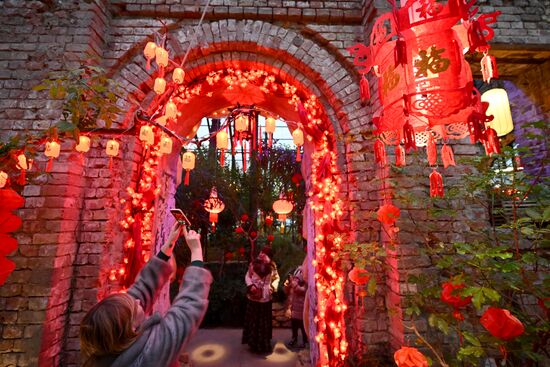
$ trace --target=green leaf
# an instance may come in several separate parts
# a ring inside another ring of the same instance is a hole
[[[73,131],[78,127],[72,123],[68,121],[62,120],[63,121],[59,121],[56,126],[60,132],[71,132]]]
[[[469,343],[477,347],[481,347],[481,343],[478,338],[477,338],[472,334],[468,332],[464,331],[463,331],[462,335]]]
[[[484,295],[489,299],[493,301],[497,302],[499,301],[501,297],[499,293],[493,289],[487,288],[483,287],[485,288],[482,288]]]
[[[550,220],[550,206],[546,208],[543,213],[542,220],[542,221],[546,222],[546,221]]]

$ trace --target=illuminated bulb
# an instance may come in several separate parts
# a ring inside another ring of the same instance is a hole
[[[155,93],[159,94],[159,95],[164,93],[165,91],[166,85],[166,81],[162,78],[159,77],[155,79],[154,88]]]
[[[160,47],[156,47],[155,52],[156,61],[159,66],[166,67],[168,64],[168,53],[164,48]]]
[[[143,142],[148,145],[152,145],[154,142],[154,134],[151,127],[148,125],[143,125],[140,129],[139,139]]]
[[[170,101],[166,104],[165,115],[166,117],[170,119],[175,119],[177,115],[177,107],[175,103],[171,101]]]
[[[185,74],[184,70],[180,68],[175,68],[172,75],[173,81],[177,84],[182,84],[184,80]]]

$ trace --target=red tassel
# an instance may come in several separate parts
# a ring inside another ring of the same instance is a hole
[[[430,196],[433,197],[444,197],[444,193],[443,182],[441,174],[434,169],[430,175],[429,177],[430,179]]]
[[[495,57],[487,54],[485,54],[481,61],[480,66],[481,64],[481,70],[483,77],[484,82],[489,83],[491,82],[491,79],[495,79],[498,78],[498,72]]]
[[[164,77],[164,66],[159,65],[159,77],[162,78]]]
[[[184,184],[185,186],[189,186],[189,180],[190,174],[190,170],[186,170],[186,172],[184,180]]]
[[[53,165],[53,158],[49,158],[46,168],[46,172],[51,172]]]
[[[417,148],[415,139],[415,135],[413,127],[411,126],[409,122],[407,122],[404,126],[403,128],[404,144],[406,152],[409,152],[411,149],[416,151]]]
[[[220,151],[220,166],[222,166],[223,168],[225,161],[225,151],[226,150],[222,149]]]
[[[441,149],[441,156],[444,166],[445,169],[449,166],[455,166],[454,154],[451,147],[444,144]]]
[[[395,149],[396,163],[395,161],[396,166],[401,167],[406,166],[406,155],[405,150],[402,145],[397,145]]]
[[[361,77],[360,86],[360,92],[361,102],[363,103],[367,102],[370,98],[370,89],[368,80],[364,75]]]
[[[296,160],[297,162],[301,162],[300,146],[297,146],[296,149]]]
[[[385,147],[384,143],[379,139],[377,139],[374,144],[374,151],[376,164],[377,162],[380,167],[384,167],[387,163],[387,161]]]
[[[268,147],[271,148],[272,146],[272,134],[270,133],[268,133]]]
[[[261,155],[263,147],[261,146],[263,146],[262,141],[263,143],[262,133],[262,129],[260,125],[259,130],[259,136],[260,138],[258,144],[257,142],[258,150],[259,154]]]
[[[437,164],[437,149],[435,139],[432,133],[430,131],[429,133],[426,150],[427,150],[427,154],[428,162],[430,166],[433,166]]]
[[[113,168],[113,158],[111,155],[109,163],[109,170],[112,170]]]
[[[486,154],[490,156],[495,153],[497,154],[501,154],[500,142],[499,141],[496,131],[492,128],[487,128],[486,131],[486,140],[484,144],[486,150]]]
[[[243,173],[246,173],[247,157],[247,150],[246,143],[244,142],[242,142],[243,152]]]
[[[23,185],[22,186],[26,184],[26,170],[22,169],[21,168],[19,177],[17,181],[19,185]]]

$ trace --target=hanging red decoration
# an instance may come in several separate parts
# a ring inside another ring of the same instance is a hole
[[[444,166],[445,169],[449,166],[455,166],[455,164],[454,155],[451,147],[445,144],[444,144],[441,149],[441,156]]]
[[[403,143],[406,151],[431,144],[431,139],[461,139],[470,134],[473,142],[484,141],[484,111],[479,102],[479,93],[474,87],[471,71],[463,53],[465,46],[472,52],[484,52],[483,67],[489,80],[497,77],[496,64],[493,57],[488,55],[489,46],[487,42],[494,37],[494,32],[487,25],[495,22],[499,12],[477,16],[476,1],[450,0],[443,3],[432,0],[409,0],[400,2],[390,1],[392,11],[382,15],[375,21],[370,37],[369,47],[359,43],[349,48],[360,73],[364,75],[372,70],[378,79],[378,90],[382,111],[375,121],[376,132],[386,145],[398,145]],[[463,45],[460,36],[463,32],[468,34],[468,45]],[[430,158],[433,163],[437,153],[430,148]]]
[[[492,78],[493,79],[498,78],[498,72],[495,57],[487,54],[485,54],[481,61],[481,70],[484,82],[490,83]]]
[[[395,165],[399,167],[407,166],[406,165],[406,155],[405,150],[403,146],[399,144],[395,148]]]
[[[0,201],[2,204],[1,210],[14,210],[19,208],[23,206],[25,201],[23,197],[16,193],[18,192],[11,189],[0,189]]]
[[[8,277],[15,269],[15,263],[12,261],[2,256],[0,256],[0,286],[2,286],[5,282]]]
[[[7,256],[17,249],[17,240],[6,233],[0,233],[0,256]]]
[[[361,101],[362,103],[366,103],[370,98],[370,91],[368,79],[363,75],[361,76],[360,87],[360,91]]]
[[[430,166],[435,166],[437,163],[437,148],[435,140],[431,132],[428,136],[427,146],[426,147],[428,162]]]
[[[354,283],[359,286],[362,285],[367,284],[370,278],[370,277],[369,273],[365,270],[359,268],[355,266],[354,267],[348,274],[349,279]]]
[[[466,286],[462,283],[454,284],[450,281],[442,284],[441,300],[454,308],[453,317],[460,321],[465,320],[459,309],[466,306],[471,303],[472,297],[463,297],[458,295],[456,291],[464,288]]]
[[[523,323],[514,316],[508,310],[495,307],[489,307],[484,313],[481,318],[480,321],[483,326],[489,333],[495,337],[505,341],[513,340],[524,333],[525,329]]]
[[[269,242],[273,242],[274,240],[274,235],[268,235],[267,237],[267,241]]]
[[[485,132],[486,134],[486,140],[483,142],[485,149],[487,155],[491,156],[494,154],[499,154],[501,153],[500,142],[497,135],[496,131],[492,128],[488,127]]]
[[[408,347],[402,347],[394,353],[394,360],[398,367],[428,367],[428,362],[426,357],[420,352],[416,348]]]
[[[433,197],[444,197],[444,193],[443,182],[441,174],[435,169],[434,169],[430,175],[430,196]]]
[[[273,219],[274,220],[272,216],[268,215],[267,217],[266,215],[265,222],[266,226],[271,227],[273,223]]]
[[[380,167],[384,167],[387,163],[387,159],[386,155],[385,146],[383,142],[379,139],[376,139],[374,146],[375,161],[377,162]]]
[[[396,222],[396,221],[400,216],[400,209],[397,207],[391,204],[385,204],[380,207],[377,212],[377,220],[378,220],[383,223],[386,224],[390,225]]]

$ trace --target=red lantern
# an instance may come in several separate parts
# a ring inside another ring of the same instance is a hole
[[[244,229],[243,228],[239,226],[239,228],[238,226],[235,230],[235,233],[239,234],[243,234],[244,233]]]
[[[403,347],[394,353],[394,360],[398,367],[428,367],[428,362],[425,356],[415,348],[409,347]]]
[[[0,211],[0,233],[8,233],[16,231],[20,226],[21,226],[22,222],[21,218],[14,214],[9,211]]]
[[[377,220],[385,224],[391,225],[392,224],[400,217],[400,209],[391,204],[385,204],[380,207],[377,212]]]
[[[441,300],[457,309],[465,306],[471,303],[472,297],[462,297],[454,291],[462,289],[466,286],[462,283],[454,284],[451,282],[447,282],[442,284]]]
[[[269,235],[268,234],[267,239],[268,242],[272,242],[274,240],[274,236],[273,235]]]
[[[5,233],[0,233],[0,256],[6,256],[16,250],[17,246],[17,240],[9,235]]]
[[[362,285],[367,284],[370,278],[369,274],[366,270],[358,268],[355,265],[354,267],[348,274],[349,279],[354,283],[357,285]]]
[[[2,203],[2,210],[14,210],[19,208],[23,206],[25,201],[24,198],[11,189],[0,189],[0,203]]]
[[[5,282],[7,278],[15,268],[15,263],[8,259],[2,256],[0,256],[0,286],[2,286]]]
[[[269,227],[273,224],[273,217],[271,216],[266,216],[265,220],[265,224]]]
[[[257,236],[257,232],[253,231],[251,232],[250,233],[250,238],[255,239]]]
[[[525,330],[523,323],[514,316],[508,310],[495,307],[489,307],[482,316],[480,320],[481,323],[488,332],[495,337],[506,341],[511,340],[523,334]]]
[[[241,222],[247,222],[249,218],[249,216],[245,213],[246,214],[242,214],[241,217]]]

